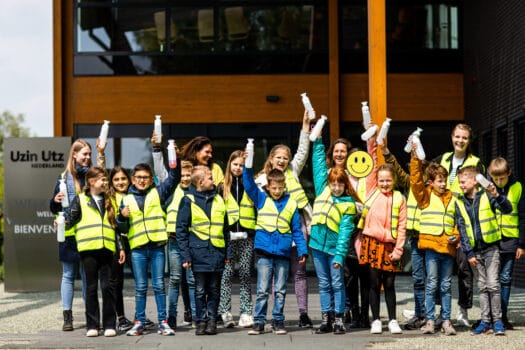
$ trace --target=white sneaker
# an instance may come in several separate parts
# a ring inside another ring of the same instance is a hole
[[[459,326],[470,327],[471,327],[471,325],[468,318],[468,311],[462,307],[460,307],[457,316],[457,323]]]
[[[97,329],[89,329],[86,333],[86,337],[98,337],[99,333]]]
[[[382,332],[382,325],[381,320],[377,319],[371,323],[371,328],[370,333],[373,334],[381,334]]]
[[[115,337],[117,334],[115,329],[106,329],[104,332],[104,336],[107,337]]]
[[[246,328],[252,328],[254,323],[252,315],[246,313],[242,313],[240,316],[239,322],[238,323],[239,327]]]
[[[392,319],[394,320],[390,320],[388,324],[388,329],[389,329],[391,334],[402,334],[402,331],[397,321],[398,320]]]
[[[403,315],[406,319],[410,319],[414,317],[415,315],[415,310],[412,310],[404,309],[402,313]]]
[[[221,315],[224,325],[224,328],[233,328],[235,325],[231,312],[226,312]]]

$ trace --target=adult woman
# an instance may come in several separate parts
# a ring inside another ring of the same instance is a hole
[[[214,162],[212,156],[212,151],[213,151],[210,139],[204,136],[197,136],[184,145],[181,151],[180,155],[182,160],[190,161],[194,166],[199,165],[203,165],[207,166],[211,169],[214,183],[216,186],[224,181],[224,175],[222,170],[219,165]]]
[[[66,169],[58,177],[52,198],[50,202],[50,211],[56,215],[62,211],[69,211],[70,207],[62,208],[62,202],[66,196],[70,204],[81,191],[85,184],[85,174],[92,164],[91,155],[92,151],[91,146],[87,141],[80,139],[76,139],[70,148]],[[63,331],[73,331],[73,322],[72,309],[74,290],[74,284],[75,278],[79,272],[82,278],[82,288],[84,300],[86,287],[84,273],[80,261],[80,257],[78,253],[75,238],[75,227],[66,230],[66,238],[64,242],[59,243],[59,259],[62,265],[61,295],[62,301],[64,322],[62,327]],[[66,193],[60,191],[60,180],[64,180],[67,189]],[[105,145],[99,146],[97,142],[98,153],[103,153]],[[103,167],[106,164],[98,164]]]

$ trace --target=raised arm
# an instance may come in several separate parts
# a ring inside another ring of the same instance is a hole
[[[298,148],[289,165],[294,175],[298,178],[304,167],[308,158],[310,143],[309,137],[310,133],[310,120],[307,111],[305,110],[303,118],[302,128],[300,134]]]

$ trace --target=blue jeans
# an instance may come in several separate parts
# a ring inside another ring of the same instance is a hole
[[[212,272],[195,272],[193,273],[195,280],[195,294],[196,316],[196,322],[202,321],[206,322],[217,319],[217,314],[220,298],[220,284],[222,275],[221,272],[214,271]]]
[[[177,314],[178,300],[180,292],[180,285],[182,273],[182,264],[178,244],[174,238],[169,238],[168,245],[169,278],[168,293],[168,317],[172,317],[176,318]]]
[[[334,256],[315,249],[312,249],[313,260],[318,279],[319,291],[320,296],[321,312],[325,313],[333,311],[331,300],[334,300],[335,314],[344,314],[345,304],[344,271],[344,267],[340,266],[337,270],[333,266],[334,260]]]
[[[143,323],[147,320],[145,315],[148,283],[148,266],[150,267],[152,286],[154,291],[157,310],[157,316],[159,323],[166,319],[166,296],[164,282],[164,275],[165,253],[164,246],[143,246],[131,250],[131,257],[135,282],[135,301],[136,319]]]
[[[84,270],[81,262],[80,261],[76,262],[62,262],[62,268],[61,293],[62,304],[64,310],[72,310],[73,299],[74,293],[74,282],[78,273],[80,273],[81,278],[82,282],[82,296],[85,302],[86,298],[86,283]]]
[[[450,320],[451,314],[451,283],[453,268],[454,258],[448,254],[438,253],[429,249],[425,251],[425,259],[427,279],[425,298],[426,310],[426,316],[427,320],[435,320],[435,304],[436,292],[439,288],[441,300],[441,308],[443,320]]]
[[[410,238],[411,250],[412,273],[414,293],[415,311],[415,316],[420,318],[425,317],[425,257],[425,250],[419,249],[418,246],[419,237],[415,235]]]
[[[254,314],[254,323],[262,324],[266,324],[266,318],[269,294],[273,283],[274,297],[274,303],[272,313],[272,319],[275,321],[284,321],[284,315],[283,313],[286,295],[286,283],[289,275],[290,261],[288,258],[279,258],[262,256],[258,258],[257,267],[257,273],[256,298]]]
[[[508,318],[507,314],[512,280],[512,276],[515,260],[515,253],[500,253],[500,272],[501,296],[501,302],[502,320],[506,322]]]

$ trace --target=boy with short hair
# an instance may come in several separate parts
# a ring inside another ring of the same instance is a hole
[[[140,163],[135,166],[132,175],[132,184],[122,202],[117,220],[120,232],[127,232],[131,251],[131,256],[135,285],[135,301],[136,319],[133,328],[126,333],[130,336],[137,336],[143,333],[146,320],[146,305],[148,285],[148,269],[150,270],[153,289],[157,306],[157,314],[159,325],[158,333],[162,335],[174,335],[174,332],[169,325],[166,318],[166,299],[164,283],[165,249],[168,237],[164,218],[165,214],[161,205],[173,192],[180,179],[179,167],[170,169],[167,180],[158,186],[154,186],[152,169],[148,164]]]
[[[260,190],[255,183],[252,168],[245,166],[243,173],[243,180],[246,192],[257,208],[257,216],[254,249],[258,253],[257,270],[257,289],[254,316],[254,325],[248,334],[253,335],[264,333],[268,301],[268,297],[273,283],[274,297],[274,304],[272,314],[272,328],[274,333],[280,335],[287,334],[284,324],[284,308],[286,293],[286,284],[289,274],[292,240],[296,245],[300,264],[305,263],[307,256],[307,246],[301,228],[301,223],[296,203],[286,191],[285,173],[277,169],[272,169],[267,176],[267,184],[264,191]]]
[[[454,259],[456,252],[457,233],[453,231],[454,223],[455,199],[450,190],[446,188],[446,180],[449,172],[442,166],[436,163],[431,163],[425,170],[428,186],[425,184],[422,167],[422,161],[418,159],[413,150],[410,166],[410,175],[411,189],[421,211],[420,215],[418,248],[424,250],[426,274],[425,300],[426,324],[420,329],[425,334],[435,334],[435,316],[436,296],[438,289],[441,300],[442,323],[441,328],[445,335],[454,335],[457,333],[450,322],[451,310],[451,283]]]
[[[499,277],[500,263],[499,243],[501,239],[501,234],[495,212],[497,208],[501,213],[508,214],[512,211],[512,206],[505,196],[498,193],[495,185],[491,183],[485,190],[480,187],[476,179],[478,172],[477,167],[469,166],[458,170],[459,185],[464,195],[457,198],[455,218],[460,235],[461,248],[471,265],[477,272],[480,305],[481,311],[481,322],[470,334],[475,335],[485,333],[491,329],[491,316],[494,323],[493,327],[495,335],[505,335],[505,329],[501,319],[501,303]]]
[[[496,213],[501,232],[500,251],[500,269],[501,303],[502,319],[505,329],[511,330],[515,327],[509,322],[507,313],[511,286],[513,269],[515,261],[521,259],[525,253],[525,200],[522,199],[522,185],[513,175],[507,160],[501,157],[497,157],[490,162],[488,172],[499,193],[506,196],[512,206],[512,212],[509,214],[503,214],[497,208]]]
[[[231,253],[229,243],[229,234],[225,202],[216,191],[211,170],[206,166],[194,166],[191,177],[191,184],[188,192],[182,199],[177,216],[176,227],[176,238],[180,251],[182,266],[187,269],[191,267],[195,281],[196,327],[195,335],[217,335],[216,319],[220,296],[220,282],[224,265],[230,262]]]

